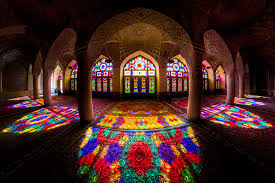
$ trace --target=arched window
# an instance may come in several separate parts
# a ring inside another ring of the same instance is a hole
[[[108,63],[106,58],[103,58],[96,63],[92,70],[92,91],[95,92],[112,92],[112,79],[113,67],[112,63]]]
[[[207,71],[204,66],[202,66],[202,70],[203,82],[203,90],[208,90],[208,75]]]
[[[72,91],[76,91],[77,89],[77,79],[78,65],[76,64],[73,69],[71,73],[71,89]]]
[[[215,82],[216,89],[220,89],[221,87],[220,75],[218,70],[216,70],[215,73],[215,78],[216,82],[215,80],[216,84]]]
[[[186,67],[182,62],[175,58],[172,58],[173,62],[171,63],[167,63],[166,67],[167,69],[167,92],[184,92],[188,91],[188,71]]]
[[[137,56],[126,63],[124,67],[124,92],[126,95],[131,93],[138,94],[155,94],[156,92],[156,80],[155,82],[156,69],[154,65],[151,61],[147,59],[142,56]]]

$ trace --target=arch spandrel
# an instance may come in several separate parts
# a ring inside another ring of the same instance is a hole
[[[225,42],[222,38],[215,30],[212,29],[207,31],[204,34],[204,39],[205,49],[207,53],[213,55],[217,57],[217,59],[218,63],[216,63],[217,65],[221,64],[225,66],[224,69],[229,71],[234,64],[232,55],[228,47]]]
[[[98,27],[98,28],[94,33],[91,38],[89,44],[92,44],[97,47],[99,53],[105,42],[111,40],[111,39],[116,40],[120,40],[116,33],[125,28],[131,25],[139,23],[143,23],[151,25],[161,30],[163,36],[163,40],[172,40],[177,43],[181,50],[182,48],[189,51],[194,49],[189,45],[192,45],[191,40],[188,34],[181,25],[171,18],[165,15],[154,10],[143,8],[136,8],[116,15]],[[186,58],[185,54],[189,54],[184,51],[182,55]],[[91,55],[92,50],[88,50],[88,54]],[[88,46],[89,49],[92,46]],[[136,49],[131,51],[137,51]],[[143,50],[147,52],[149,50]]]
[[[65,28],[59,35],[52,45],[47,55],[46,60],[43,67],[44,67],[44,70],[54,70],[56,65],[57,60],[64,55],[65,55],[70,52],[73,52],[75,48],[76,38],[76,34],[74,30],[70,28]]]

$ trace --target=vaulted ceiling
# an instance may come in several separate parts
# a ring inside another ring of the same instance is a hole
[[[219,33],[231,49],[240,49],[241,55],[252,55],[246,58],[252,59],[255,57],[263,59],[259,60],[275,68],[275,0],[210,0],[206,1],[196,0],[176,0],[173,2],[165,2],[153,3],[153,1],[135,0],[125,2],[120,0],[115,1],[99,0],[26,0],[4,0],[0,2],[1,9],[0,16],[0,28],[18,25],[26,25],[28,27],[24,34],[13,37],[6,38],[0,37],[0,55],[5,54],[9,50],[16,49],[25,50],[21,53],[30,54],[34,54],[39,48],[47,52],[49,47],[63,29],[67,27],[73,28],[77,33],[78,46],[86,44],[96,28],[110,18],[117,14],[136,7],[143,7],[153,9],[162,13],[177,21],[192,37],[196,34],[196,30],[201,28],[205,31],[209,29],[214,29]]]

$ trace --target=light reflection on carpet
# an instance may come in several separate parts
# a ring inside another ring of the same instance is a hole
[[[10,108],[25,108],[36,107],[44,105],[44,99],[37,99],[35,100],[31,100],[23,102],[9,106],[7,107]]]
[[[233,106],[229,108],[216,115],[209,117],[208,120],[215,123],[222,124],[228,126],[234,127],[249,128],[261,129],[266,128],[272,127],[272,125],[257,115],[244,109],[237,107],[233,107]]]
[[[208,107],[204,107],[201,112],[201,117],[204,118],[210,117],[210,116],[218,113],[224,110],[229,107],[230,107],[229,105],[225,104],[215,104],[217,105],[213,105]]]
[[[81,142],[78,157],[79,158],[77,163],[79,167],[78,172],[79,176],[86,176],[89,180],[86,182],[100,182],[104,183],[111,182],[131,183],[142,182],[194,182],[194,177],[200,175],[201,169],[201,162],[199,145],[192,127],[187,127],[174,129],[166,131],[148,131],[144,132],[122,131],[118,131],[107,129],[94,128],[94,127],[88,129]]]
[[[258,95],[245,95],[246,98],[257,99],[266,99],[271,97],[260,96]]]
[[[8,99],[11,101],[25,100],[29,100],[33,99],[33,96],[22,96],[24,97],[19,97]]]
[[[263,106],[268,105],[268,104],[261,102],[251,99],[239,98],[236,97],[235,100],[235,104],[246,105],[255,106],[259,106],[257,105]]]
[[[111,128],[125,129],[134,130],[157,129],[157,128],[170,127],[174,126],[188,124],[179,114],[175,114],[175,111],[173,111],[166,105],[160,102],[119,102],[108,112],[97,121],[96,125],[99,126]]]
[[[39,132],[56,128],[70,124],[73,120],[75,120],[79,119],[79,116],[77,111],[73,109],[67,107],[57,106],[52,106],[48,108],[43,108],[35,111],[29,114],[24,116],[6,128],[1,131],[4,133],[19,133],[17,134],[30,133]]]

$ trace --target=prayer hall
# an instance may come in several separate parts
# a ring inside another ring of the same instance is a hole
[[[275,183],[275,0],[188,0],[156,1],[134,0],[130,1],[92,0],[0,0],[0,25],[0,183],[26,182],[31,183],[268,183]]]

